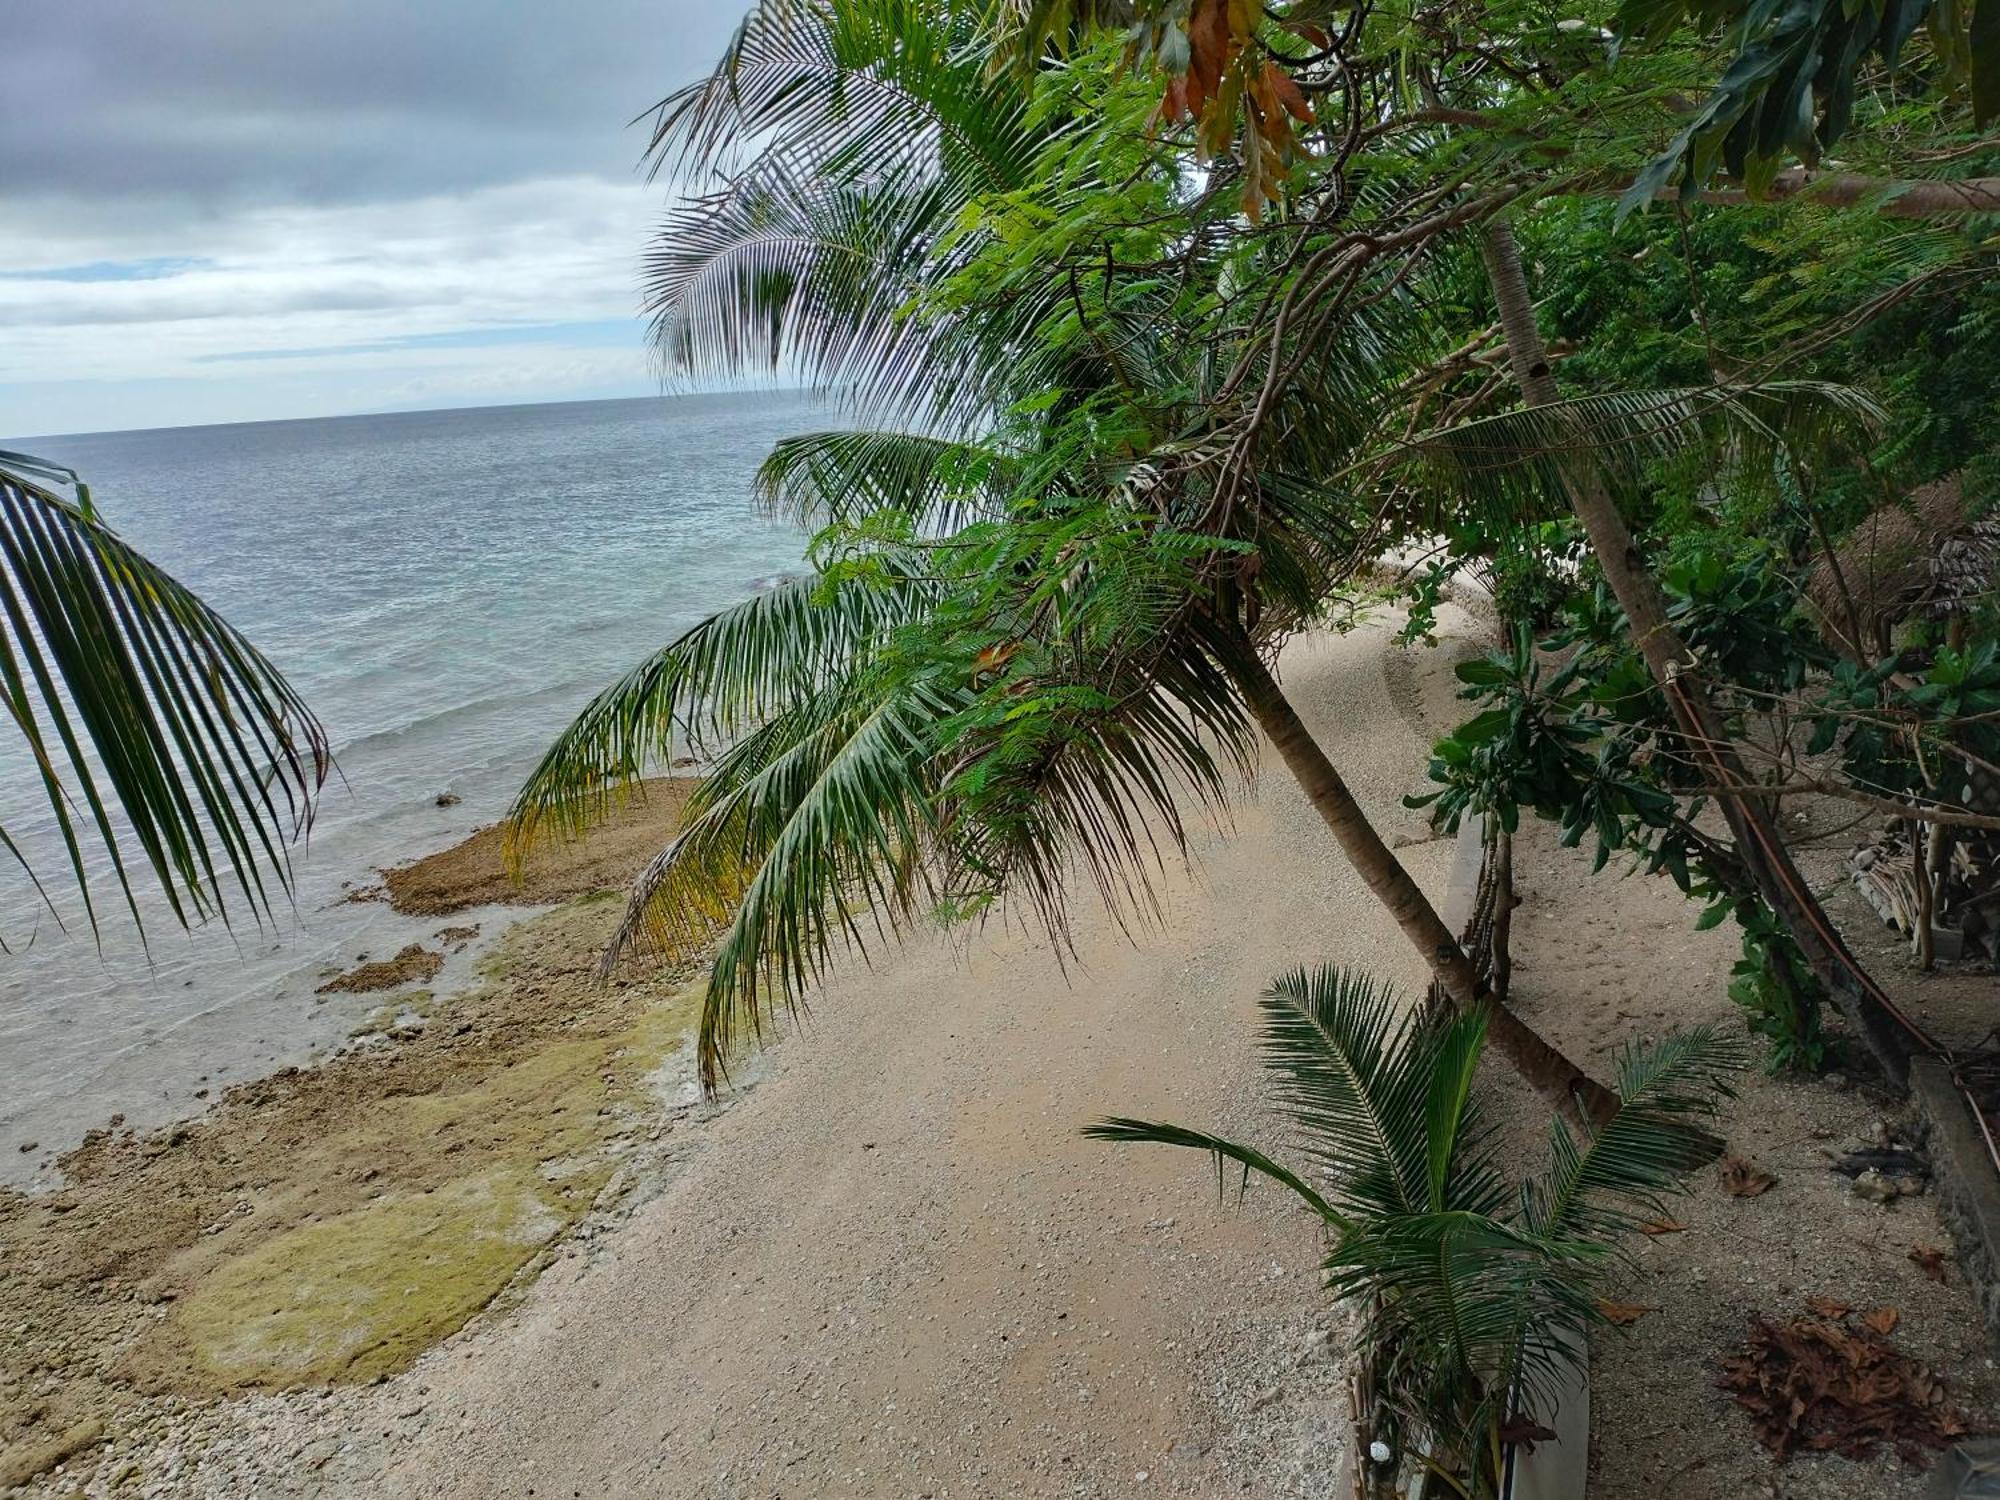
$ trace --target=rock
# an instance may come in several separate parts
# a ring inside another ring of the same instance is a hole
[[[2000,1438],[1986,1437],[1972,1439],[1953,1447],[1939,1464],[1925,1493],[1927,1500],[2000,1500]]]
[[[19,1151],[24,1154],[31,1153],[39,1148],[39,1141],[30,1141],[19,1144]]]
[[[1902,1195],[1897,1185],[1876,1169],[1870,1168],[1860,1173],[1854,1178],[1852,1188],[1854,1195],[1867,1201],[1879,1204],[1887,1204]]]
[[[458,794],[450,791],[445,791],[438,794],[434,800],[436,807],[445,808],[459,805],[462,799]]]
[[[1845,1074],[1837,1072],[1828,1072],[1822,1076],[1822,1081],[1827,1087],[1836,1091],[1845,1091],[1850,1085],[1850,1081]]]

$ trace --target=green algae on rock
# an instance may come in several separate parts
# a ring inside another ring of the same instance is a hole
[[[398,1192],[324,1221],[295,1227],[212,1272],[173,1312],[197,1359],[223,1385],[285,1386],[331,1380],[364,1380],[405,1368],[421,1351],[453,1332],[497,1295],[531,1257],[569,1222],[573,1213],[547,1185],[531,1174],[502,1168],[425,1192]]]

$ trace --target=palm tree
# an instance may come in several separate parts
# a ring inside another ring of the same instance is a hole
[[[942,901],[962,911],[1016,893],[1060,937],[1072,860],[1117,911],[1146,904],[1155,833],[1182,844],[1177,793],[1213,801],[1263,729],[1347,854],[1462,1010],[1484,1004],[1480,981],[1454,935],[1381,838],[1268,669],[1277,642],[1312,616],[1358,552],[1362,507],[1336,484],[1428,326],[1388,275],[1373,309],[1302,355],[1252,467],[1228,468],[1234,435],[1208,429],[1206,398],[1233,373],[1214,354],[1259,317],[1217,287],[1257,267],[1258,249],[1142,230],[1182,274],[1083,286],[1080,274],[987,256],[995,240],[965,227],[972,206],[1025,198],[1036,162],[1089,122],[1036,94],[1033,77],[993,65],[979,8],[882,0],[770,0],[754,9],[715,74],[655,111],[654,161],[693,181],[723,171],[726,185],[673,217],[649,259],[657,348],[674,370],[789,364],[890,429],[805,435],[780,446],[762,473],[767,503],[845,531],[849,552],[830,573],[721,612],[599,697],[557,743],[516,800],[516,847],[548,828],[576,832],[605,809],[618,782],[658,754],[714,759],[685,829],[639,880],[610,958],[642,936],[675,953],[721,937],[701,1029],[705,1074],[717,1076],[741,1011],[754,1023],[774,994],[794,1003],[841,942],[904,929]],[[1608,1095],[1510,1013],[1493,1007],[1488,1023],[1502,1052],[1564,1109],[1603,1109]],[[1188,188],[1155,162],[1145,176],[1156,207],[1186,214]],[[1382,230],[1422,237],[1378,194]],[[1104,193],[1102,177],[1086,172],[1070,202]],[[883,545],[884,514],[903,528]]]
[[[259,922],[272,911],[268,869],[282,891],[291,884],[284,846],[305,831],[330,762],[322,727],[282,676],[214,610],[108,529],[73,471],[19,453],[0,453],[0,699],[39,776],[92,930],[99,930],[85,850],[95,834],[135,924],[142,930],[132,847],[153,873],[175,919],[184,925],[232,912],[231,886]],[[14,835],[0,828],[0,842],[32,882],[53,916],[56,909]]]
[[[1663,1199],[1714,1153],[1706,1125],[1740,1061],[1735,1047],[1707,1028],[1625,1051],[1616,1071],[1616,1105],[1600,1124],[1578,1131],[1554,1121],[1545,1170],[1514,1186],[1506,1178],[1473,1081],[1485,1039],[1485,1015],[1411,1017],[1387,987],[1347,968],[1323,967],[1286,974],[1263,997],[1263,1044],[1279,1107],[1298,1133],[1296,1169],[1252,1147],[1184,1127],[1127,1118],[1108,1119],[1085,1131],[1098,1139],[1193,1147],[1237,1168],[1245,1185],[1253,1172],[1287,1187],[1323,1223],[1329,1247],[1323,1262],[1330,1290],[1364,1309],[1361,1348],[1370,1356],[1381,1412],[1377,1432],[1401,1459],[1467,1500],[1499,1493],[1506,1442],[1549,1421],[1560,1378],[1582,1352],[1584,1330],[1604,1319],[1600,1298],[1608,1276],[1630,1267],[1617,1242],[1663,1212]]]

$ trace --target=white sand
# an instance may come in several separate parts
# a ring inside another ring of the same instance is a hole
[[[1260,1130],[1253,999],[1274,972],[1323,957],[1365,964],[1413,985],[1421,969],[1286,778],[1269,774],[1226,833],[1202,833],[1198,873],[1169,876],[1165,927],[1130,944],[1093,910],[1078,923],[1083,964],[1067,982],[1051,956],[1022,935],[989,933],[966,955],[935,939],[844,973],[816,1004],[805,1034],[776,1048],[768,1080],[703,1130],[676,1179],[591,1260],[563,1260],[517,1312],[427,1358],[384,1403],[426,1386],[423,1430],[395,1448],[377,1493],[402,1496],[1210,1494],[1247,1488],[1323,1493],[1345,1400],[1332,1362],[1298,1363],[1309,1332],[1327,1326],[1311,1225],[1266,1189],[1242,1213],[1218,1204],[1209,1165],[1191,1154],[1088,1143],[1078,1127],[1109,1111]],[[1399,804],[1424,758],[1416,711],[1427,698],[1434,730],[1452,710],[1447,651],[1413,664],[1376,630],[1296,643],[1284,659],[1286,685],[1389,834],[1408,836],[1411,866],[1435,889],[1450,850]]]

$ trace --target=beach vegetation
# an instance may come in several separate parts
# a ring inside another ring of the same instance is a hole
[[[120,537],[93,504],[87,485],[71,470],[23,454],[0,453],[0,692],[19,751],[32,765],[91,932],[100,930],[100,903],[92,891],[111,884],[141,932],[140,871],[150,871],[170,916],[184,926],[246,910],[261,923],[292,887],[287,847],[304,833],[331,763],[325,732],[283,675],[209,605]],[[0,848],[34,888],[37,904],[60,926],[60,909],[13,833],[0,827]],[[0,945],[32,938],[17,930],[0,934]]]
[[[1865,1009],[1884,1001],[1793,864],[1744,695],[1776,691],[1751,669],[1765,645],[1810,673],[1790,575],[1755,545],[1803,491],[1817,543],[1855,515],[1844,479],[1879,451],[1942,453],[1909,433],[1910,391],[1864,392],[1853,341],[1907,297],[1976,298],[1979,197],[1817,184],[1788,219],[1730,186],[1620,219],[1617,198],[1665,137],[1664,95],[1724,58],[1720,39],[1686,26],[1615,58],[1610,9],[1555,26],[1530,7],[1483,8],[1479,24],[1437,26],[1396,8],[1362,8],[1333,30],[1305,11],[1137,6],[1117,20],[1096,7],[775,0],[754,7],[716,71],[653,112],[652,165],[705,190],[676,209],[648,259],[656,349],[681,376],[785,370],[829,396],[844,421],[779,445],[760,476],[763,503],[816,529],[812,575],[710,619],[604,693],[555,745],[514,806],[514,847],[590,825],[649,760],[692,753],[709,768],[687,826],[638,883],[615,949],[717,950],[701,1047],[711,1083],[742,1032],[801,996],[838,950],[892,937],[931,914],[1022,910],[1063,946],[1071,886],[1097,893],[1125,920],[1146,914],[1150,869],[1185,850],[1184,810],[1231,796],[1261,733],[1461,1011],[1486,1006],[1494,1045],[1565,1109],[1603,1112],[1611,1097],[1490,997],[1452,933],[1384,844],[1271,671],[1280,644],[1351,600],[1376,557],[1418,550],[1429,583],[1484,571],[1513,615],[1583,651],[1577,755],[1611,754],[1613,777],[1544,765],[1538,809],[1638,855],[1744,927],[1746,1003],[1800,1060],[1819,1057],[1810,1022],[1822,987]],[[1912,134],[1956,147],[1960,107],[1944,92],[1899,115],[1871,94],[1852,134],[1881,167]],[[1696,232],[1733,236],[1738,308],[1718,311],[1689,247]],[[1682,304],[1680,324],[1631,330],[1612,285]],[[1980,401],[1928,397],[1939,428],[1978,429]],[[1515,741],[1477,719],[1480,771]],[[1851,245],[1830,275],[1811,269],[1836,239]],[[1508,796],[1461,810],[1514,817]],[[1621,797],[1645,815],[1599,823]],[[1619,720],[1611,685],[1645,722]]]
[[[1553,1439],[1557,1401],[1581,1369],[1587,1332],[1612,1320],[1610,1294],[1634,1269],[1624,1244],[1667,1214],[1667,1202],[1716,1149],[1708,1128],[1740,1062],[1736,1044],[1707,1028],[1624,1049],[1615,1068],[1615,1107],[1593,1125],[1552,1122],[1544,1169],[1514,1181],[1502,1159],[1475,1077],[1486,1039],[1485,1017],[1414,1008],[1366,973],[1330,966],[1284,974],[1262,998],[1262,1044],[1274,1101],[1293,1131],[1291,1159],[1185,1126],[1127,1118],[1105,1119],[1085,1131],[1097,1139],[1195,1149],[1213,1156],[1220,1188],[1233,1176],[1241,1193],[1254,1174],[1288,1189],[1324,1225],[1327,1288],[1358,1313],[1357,1357],[1372,1383],[1373,1424],[1366,1439],[1389,1455],[1364,1465],[1373,1493],[1397,1493],[1395,1478],[1430,1487],[1408,1491],[1488,1500],[1501,1493],[1509,1445]]]

